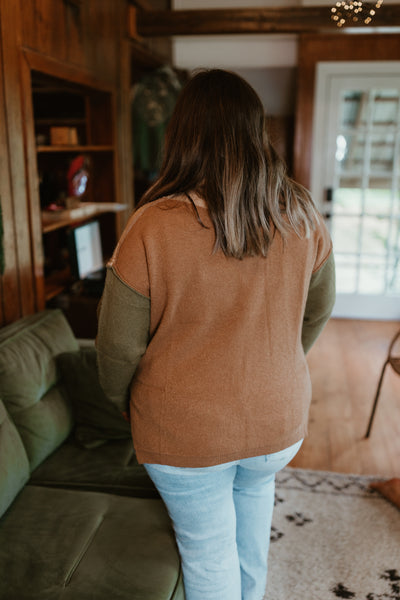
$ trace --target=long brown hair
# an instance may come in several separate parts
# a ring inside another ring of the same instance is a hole
[[[179,97],[167,129],[164,152],[164,159],[158,179],[144,195],[138,206],[143,205],[165,196],[187,194],[194,190],[206,201],[215,232],[215,242],[214,251],[221,249],[225,255],[241,259],[246,256],[266,255],[276,228],[283,236],[292,229],[299,237],[307,237],[315,224],[317,212],[307,190],[287,176],[285,165],[270,143],[266,129],[263,105],[253,88],[243,79],[234,73],[217,69],[200,71],[189,80]]]

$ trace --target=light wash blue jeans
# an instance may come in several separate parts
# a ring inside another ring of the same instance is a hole
[[[181,558],[186,600],[262,600],[265,592],[267,576],[267,562],[272,516],[274,504],[275,474],[291,461],[301,446],[302,440],[285,450],[269,455],[239,460],[204,468],[183,468],[154,464],[144,465],[164,501],[172,521]]]

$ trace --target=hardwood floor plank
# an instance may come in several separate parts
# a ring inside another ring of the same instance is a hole
[[[386,477],[400,477],[400,377],[390,366],[386,369],[370,438],[364,439],[380,373],[386,358],[391,339],[400,327],[400,323],[391,321],[371,321],[331,319],[307,357],[313,386],[313,398],[310,410],[309,433],[299,453],[291,463],[293,467],[361,474],[370,474]]]

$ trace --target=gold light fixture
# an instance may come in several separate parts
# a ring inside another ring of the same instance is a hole
[[[376,10],[380,8],[384,0],[378,0],[373,4],[364,2],[361,0],[338,0],[335,5],[331,9],[331,18],[339,28],[346,24],[356,23],[362,21],[368,25],[376,13]]]

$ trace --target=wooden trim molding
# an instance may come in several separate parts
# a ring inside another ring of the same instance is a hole
[[[31,72],[24,53],[20,53],[20,65],[22,90],[24,91],[21,104],[24,126],[24,139],[27,207],[31,229],[31,253],[33,265],[33,274],[35,290],[35,310],[43,310],[45,306],[44,283],[43,277],[44,273],[44,261],[42,245],[42,235],[41,214],[39,194],[39,182],[36,159],[36,150],[33,112]]]
[[[1,21],[0,19],[2,81],[1,116],[4,120],[2,131],[6,145],[2,149],[2,154],[6,153],[5,159],[8,175],[2,170],[7,182],[1,184],[4,190],[2,194],[5,252],[5,272],[2,278],[3,325],[35,311],[35,288],[31,247],[30,218],[27,205],[26,186],[24,132],[24,124],[21,104],[19,51],[18,47],[19,39],[18,25],[20,17],[20,3],[0,0]]]
[[[348,25],[339,29],[331,19],[331,6],[302,6],[271,8],[176,10],[157,11],[153,10],[143,10],[131,5],[129,9],[128,28],[129,36],[135,39],[139,36],[146,37],[228,34],[293,34],[323,32],[323,31],[341,33],[349,29]],[[400,26],[400,4],[384,4],[376,13],[368,29],[385,28]],[[351,29],[363,30],[367,27],[363,22],[351,24]]]

